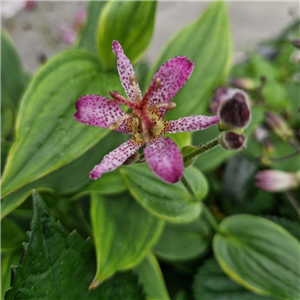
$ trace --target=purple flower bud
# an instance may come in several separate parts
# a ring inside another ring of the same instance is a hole
[[[225,131],[227,132],[223,132],[219,137],[219,140],[220,144],[223,148],[233,150],[237,150],[243,148],[245,148],[246,138],[243,134],[239,134],[235,132],[231,131]]]
[[[236,79],[230,82],[233,87],[245,90],[251,90],[255,89],[256,86],[254,80],[253,80],[250,78],[238,78],[240,79]]]
[[[236,89],[234,94],[228,99],[222,102],[219,108],[218,114],[220,119],[219,130],[226,130],[232,128],[242,128],[246,126],[249,122],[250,118],[250,102],[247,95],[244,91]]]
[[[291,41],[291,42],[296,48],[300,49],[300,39],[295,40]]]
[[[277,135],[283,140],[286,141],[291,138],[293,137],[293,132],[289,126],[284,119],[280,116],[279,115],[268,112],[266,112],[265,115],[265,121],[269,128]]]
[[[219,108],[222,102],[230,98],[231,98],[235,91],[235,89],[231,89],[226,87],[219,87],[215,92],[214,96],[211,98],[210,102],[210,111],[215,114],[217,114]]]
[[[300,171],[293,173],[275,170],[263,170],[265,171],[260,171],[255,177],[255,182],[256,186],[264,190],[272,192],[277,192],[284,191],[296,188],[300,185]]]

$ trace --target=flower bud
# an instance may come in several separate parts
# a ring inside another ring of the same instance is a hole
[[[251,90],[255,89],[256,86],[254,80],[250,79],[252,78],[248,78],[244,77],[246,78],[242,78],[236,79],[231,81],[231,86],[233,86],[233,87],[245,90]]]
[[[219,87],[215,92],[214,96],[211,98],[210,102],[210,111],[215,114],[217,114],[219,108],[222,102],[230,98],[231,98],[235,91],[235,89],[231,89],[226,87]]]
[[[139,154],[140,153],[136,152],[134,154],[127,158],[123,164],[124,165],[126,166],[134,164],[139,158]]]
[[[223,132],[219,137],[219,141],[221,146],[226,149],[235,150],[243,148],[245,148],[246,138],[243,134],[239,134],[235,132],[231,131],[225,131],[227,132]]]
[[[231,98],[227,99],[221,103],[218,113],[220,119],[219,128],[222,132],[222,130],[243,128],[249,123],[250,117],[250,102],[247,95],[244,91],[236,89],[234,93]]]
[[[260,171],[255,177],[255,182],[256,186],[264,190],[272,192],[277,192],[284,191],[296,188],[300,185],[300,171],[294,173],[275,170],[263,170],[265,171]]]
[[[189,146],[184,146],[181,150],[182,156],[184,157],[197,149],[199,148],[191,145],[187,145]],[[193,158],[185,162],[184,161],[184,166],[185,168],[193,164],[197,157],[193,157]]]
[[[277,135],[283,140],[286,141],[291,138],[293,137],[293,132],[290,128],[289,126],[283,118],[278,115],[268,112],[266,112],[265,115],[265,121],[269,128]]]
[[[274,150],[274,145],[271,139],[269,138],[267,138],[263,140],[262,145],[262,150],[265,155],[269,156],[273,154],[275,149]]]
[[[300,49],[300,39],[295,40],[291,41],[291,42],[296,48]]]

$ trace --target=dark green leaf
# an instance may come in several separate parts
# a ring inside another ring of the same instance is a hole
[[[1,220],[1,252],[11,252],[16,249],[21,247],[25,239],[25,234],[17,224],[10,219],[8,218],[4,218],[6,219]]]
[[[124,270],[133,267],[140,262],[149,251],[159,237],[162,231],[163,221],[154,217],[146,211],[128,194],[124,194],[113,197],[108,197],[102,196],[96,193],[92,193],[91,218],[93,227],[97,258],[97,272],[92,285],[94,287],[98,286],[101,282],[119,270]]]
[[[6,299],[4,297],[6,290],[10,288],[11,280],[11,268],[13,265],[17,265],[20,261],[20,260],[22,253],[22,249],[20,248],[16,250],[15,250],[5,253],[6,254],[1,253],[1,300],[2,300]]]
[[[88,285],[92,279],[95,262],[90,240],[82,241],[75,231],[69,234],[63,229],[60,223],[56,222],[49,212],[42,199],[38,194],[34,192],[34,210],[28,244],[25,245],[25,251],[20,265],[13,268],[13,276],[12,287],[7,293],[7,300],[13,299],[18,300],[52,299],[63,300],[77,299],[82,300],[108,300],[119,299],[130,300],[134,299],[139,300],[143,300],[142,288],[138,284],[137,278],[131,273],[118,274],[102,284],[100,288],[94,290],[88,291]],[[11,262],[4,260],[5,266],[2,265],[2,271]]]
[[[86,287],[83,274],[88,272],[87,258],[90,250],[90,246],[88,241],[84,242],[80,239],[76,232],[69,234],[63,229],[60,223],[56,223],[49,213],[39,194],[34,191],[34,210],[29,237],[29,241],[25,246],[25,252],[21,262],[20,266],[14,268],[12,287],[7,294],[7,300],[14,299],[78,299],[79,296]]]
[[[193,292],[195,300],[206,300],[210,299],[215,300],[270,300],[275,298],[272,298],[258,295],[251,292],[236,283],[229,278],[222,270],[215,259],[213,258],[205,261],[205,263],[199,270],[195,277],[195,280],[193,284]]]
[[[299,299],[300,295],[300,267],[299,254],[300,242],[287,231],[273,222],[259,217],[248,215],[234,215],[223,220],[219,227],[223,234],[219,233],[215,236],[213,246],[215,256],[223,270],[227,275],[248,289],[259,294],[272,296],[280,299],[293,300]]]
[[[149,253],[145,258],[135,269],[139,277],[139,279],[143,286],[145,292],[147,296],[147,300],[156,300],[158,299],[169,300],[170,298],[167,291],[162,273],[158,262],[156,258],[153,254]]]
[[[104,7],[99,20],[97,42],[99,54],[104,64],[108,69],[116,66],[116,58],[112,50],[112,44],[113,40],[119,41],[129,59],[134,63],[141,59],[147,49],[152,36],[154,25],[156,6],[156,1],[111,1]]]
[[[73,117],[75,110],[74,104],[79,97],[87,93],[107,95],[108,91],[119,87],[120,83],[117,75],[111,73],[107,74],[102,72],[98,60],[88,53],[78,50],[72,50],[60,54],[47,63],[32,81],[25,95],[20,108],[16,124],[16,139],[11,149],[2,181],[2,195],[4,196],[20,187],[53,171],[72,161],[84,153],[108,133],[106,129],[89,126],[76,122]]]
[[[231,42],[228,23],[226,4],[222,1],[211,4],[201,17],[194,23],[184,28],[174,35],[168,42],[159,58],[149,72],[147,82],[150,82],[153,75],[160,66],[168,60],[175,56],[182,55],[187,56],[195,65],[193,73],[187,83],[177,95],[173,99],[177,104],[176,109],[168,112],[167,119],[176,119],[193,114],[205,114],[209,99],[214,89],[219,86],[226,77],[229,71],[231,56]],[[222,51],[220,51],[220,45],[222,45]]]
[[[182,183],[168,184],[159,179],[150,169],[147,164],[136,164],[129,167],[121,169],[121,174],[123,174],[130,192],[137,201],[146,209],[151,213],[170,222],[187,222],[196,218],[200,212],[200,202],[194,200],[194,199],[188,192]],[[206,180],[202,173],[193,167],[185,168],[185,175],[196,195],[199,200],[205,197],[207,193],[208,187]]]
[[[187,224],[180,224],[166,223],[163,233],[154,248],[155,253],[160,257],[169,260],[185,260],[192,259],[206,252],[210,245],[212,232],[208,224],[202,219],[199,218]]]

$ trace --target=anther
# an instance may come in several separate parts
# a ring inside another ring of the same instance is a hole
[[[114,122],[110,124],[109,127],[110,130],[115,130],[119,128],[119,123],[118,122]]]
[[[136,86],[138,83],[137,78],[135,74],[131,74],[129,77],[130,84],[133,86]]]
[[[165,108],[168,110],[174,109],[175,108],[177,104],[174,102],[170,102],[168,103],[164,103],[155,105],[156,108],[162,108],[160,107]]]
[[[155,88],[158,88],[162,86],[161,79],[160,78],[156,78],[155,81]]]

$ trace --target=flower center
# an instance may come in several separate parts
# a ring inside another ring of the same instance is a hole
[[[126,119],[132,118],[132,122],[130,122],[133,135],[136,137],[137,141],[142,141],[146,143],[151,141],[159,137],[163,132],[164,128],[164,124],[162,118],[161,108],[169,109],[173,109],[177,105],[173,102],[153,105],[149,105],[149,101],[154,92],[163,86],[160,78],[156,78],[152,83],[142,99],[140,96],[136,76],[132,74],[130,77],[130,83],[134,89],[134,93],[135,97],[134,101],[125,98],[118,92],[114,91],[109,93],[114,99],[117,103],[126,105],[132,112],[125,115],[115,122],[111,124],[109,128],[113,130],[117,129],[121,123]]]

